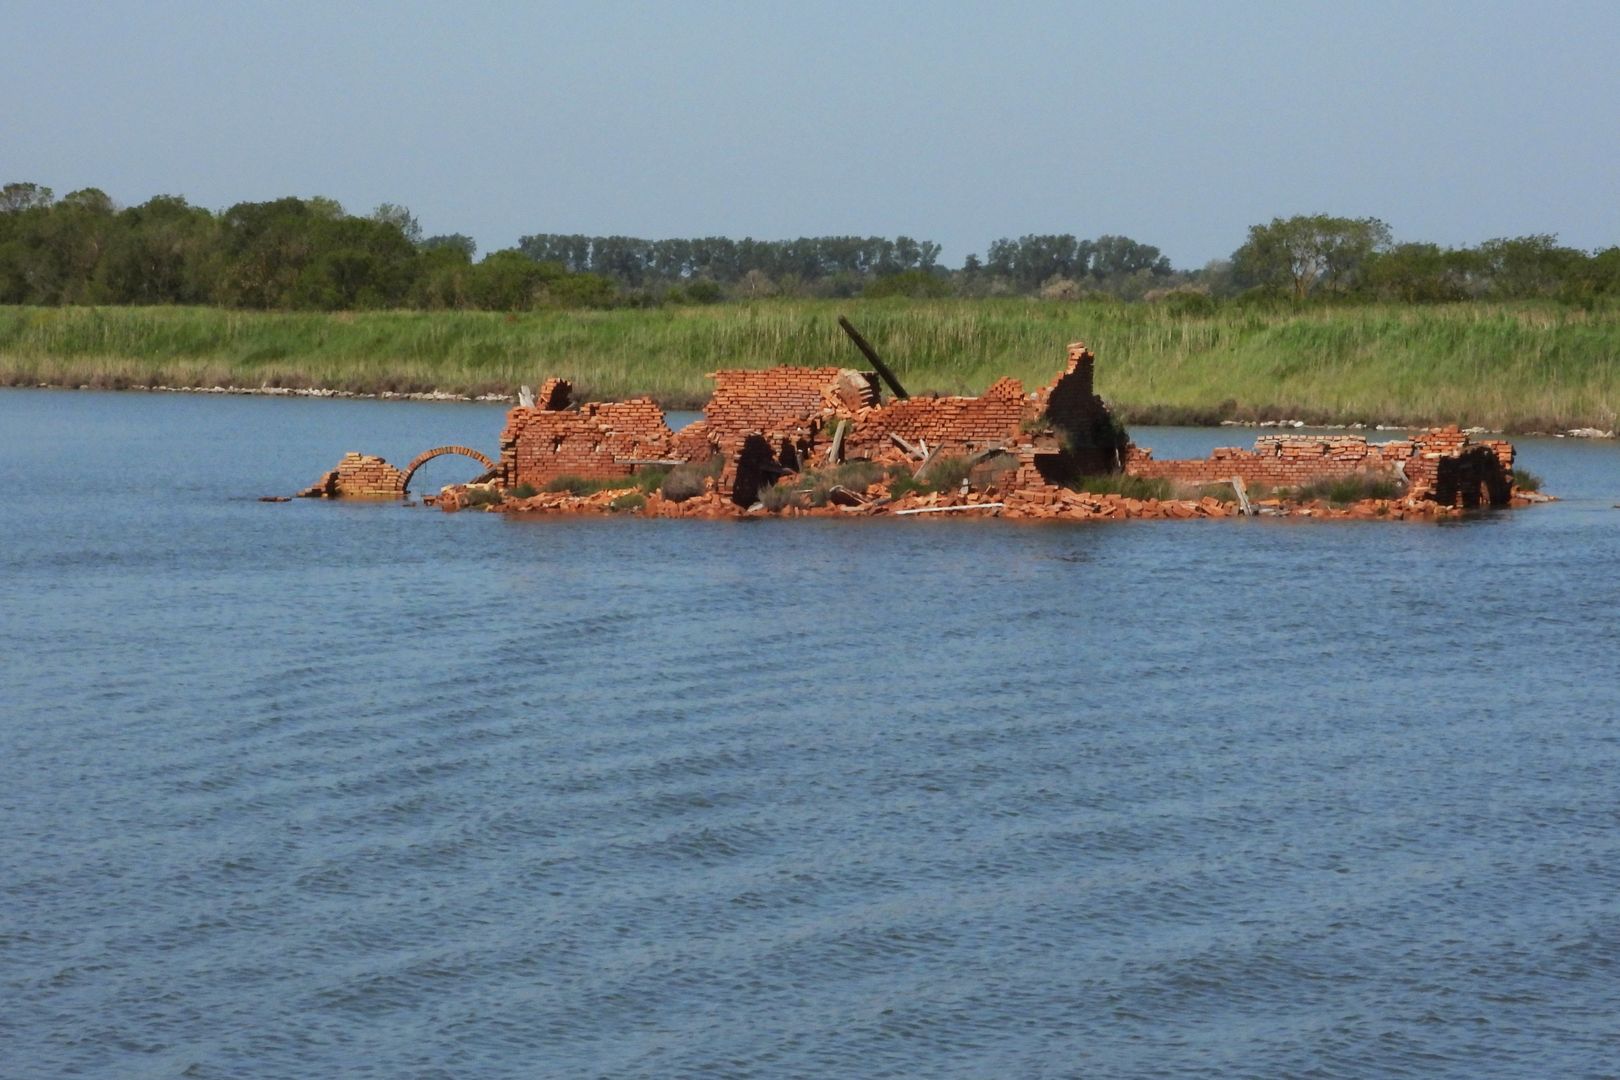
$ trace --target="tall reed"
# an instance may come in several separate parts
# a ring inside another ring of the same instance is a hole
[[[1068,340],[1085,340],[1099,354],[1098,391],[1137,419],[1179,416],[1402,422],[1454,421],[1500,428],[1595,426],[1613,429],[1620,409],[1620,312],[1530,302],[1416,307],[1389,304],[1303,309],[1227,305],[1188,315],[1164,305],[1012,300],[773,301],[705,307],[538,312],[513,315],[477,312],[259,313],[203,308],[0,308],[0,382],[18,385],[214,385],[320,387],[361,391],[507,392],[552,374],[573,379],[581,397],[648,395],[679,406],[707,397],[706,373],[719,368],[789,364],[861,366],[862,360],[837,327],[836,316],[847,313],[915,392],[975,392],[1007,373],[1033,388],[1051,379]]]

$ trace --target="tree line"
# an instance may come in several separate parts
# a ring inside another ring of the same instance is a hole
[[[1038,234],[998,239],[954,269],[939,264],[940,244],[908,237],[812,237],[778,241],[716,237],[662,240],[541,233],[523,236],[515,247],[478,257],[474,241],[460,234],[426,236],[410,210],[390,203],[354,216],[331,199],[290,197],[212,211],[167,194],[123,209],[92,187],[61,197],[35,183],[9,183],[0,189],[0,304],[207,304],[234,308],[343,310],[388,308],[513,310],[711,302],[772,296],[1036,296],[1057,300],[1096,297],[1203,304],[1231,297],[1343,302],[1366,298],[1419,303],[1545,297],[1580,303],[1620,294],[1620,247],[1590,252],[1563,246],[1550,234],[1498,239],[1467,248],[1395,241],[1388,225],[1375,218],[1299,215],[1254,225],[1231,257],[1195,270],[1177,270],[1157,247],[1127,237]]]

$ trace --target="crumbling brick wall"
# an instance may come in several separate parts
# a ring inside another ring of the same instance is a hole
[[[1117,422],[1101,397],[1094,393],[1095,355],[1081,341],[1068,345],[1065,371],[1050,385],[1034,394],[1033,418],[1048,426],[1058,439],[1058,446],[1039,445],[1048,452],[1036,454],[1035,463],[1041,475],[1051,482],[1060,482],[1079,475],[1094,475],[1121,471],[1129,442],[1122,425]]]
[[[668,459],[673,436],[660,409],[650,398],[610,403],[590,403],[575,411],[554,407],[567,401],[567,392],[552,386],[554,379],[545,385],[534,406],[510,409],[500,443],[500,473],[506,486],[529,484],[539,488],[560,477],[602,479],[632,475],[639,462]]]
[[[843,444],[846,458],[874,457],[892,447],[894,435],[913,445],[925,440],[929,449],[947,455],[970,454],[982,449],[1003,445],[1018,434],[1028,406],[1021,384],[1013,378],[1001,378],[980,397],[913,398],[892,402],[877,409],[863,409],[855,414]]]
[[[1453,505],[1504,505],[1510,498],[1513,449],[1510,443],[1494,441],[1473,443],[1455,427],[1431,429],[1412,438],[1375,444],[1358,435],[1275,435],[1258,437],[1252,450],[1219,447],[1206,459],[1153,460],[1150,451],[1132,446],[1124,461],[1127,475],[1165,479],[1188,484],[1210,484],[1241,477],[1245,484],[1288,489],[1358,474],[1385,475],[1408,483],[1407,495]]]
[[[1468,507],[1506,504],[1511,498],[1514,449],[1511,443],[1494,439],[1474,443],[1455,426],[1432,429],[1414,437],[1412,459],[1406,464],[1405,472],[1414,492],[1441,504]]]
[[[779,367],[759,370],[725,370],[712,373],[715,389],[703,412],[707,432],[717,445],[729,450],[749,434],[758,433],[773,443],[785,438],[796,442],[810,437],[824,409],[835,408],[840,401],[833,389],[843,369],[832,367]]]
[[[1151,451],[1133,447],[1127,456],[1125,470],[1129,475],[1152,478],[1164,478],[1187,483],[1211,483],[1239,476],[1248,484],[1275,487],[1292,487],[1364,472],[1397,474],[1398,464],[1411,458],[1412,443],[1400,441],[1374,445],[1361,436],[1267,436],[1257,439],[1253,449],[1217,448],[1207,459],[1152,460]]]

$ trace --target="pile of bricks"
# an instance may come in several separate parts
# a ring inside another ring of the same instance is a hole
[[[405,495],[405,473],[380,457],[349,451],[340,461],[338,467],[326,473],[318,483],[298,493],[298,497],[377,499],[400,499]]]

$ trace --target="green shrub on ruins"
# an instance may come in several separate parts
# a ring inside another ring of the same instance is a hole
[[[959,490],[971,471],[971,465],[966,457],[952,455],[933,458],[914,476],[905,465],[891,467],[892,480],[889,487],[890,495],[897,498],[910,494],[926,494],[955,492]]]
[[[659,490],[663,498],[678,504],[705,493],[708,480],[719,476],[725,464],[722,455],[714,455],[704,461],[673,466],[660,481]]]
[[[1539,475],[1522,468],[1515,468],[1512,474],[1513,484],[1518,490],[1528,492],[1536,492],[1540,490],[1543,481]]]
[[[769,487],[762,488],[758,494],[758,500],[767,511],[778,512],[789,507],[804,507],[810,505],[809,492],[796,486],[792,478],[781,481]]]
[[[609,509],[614,512],[625,512],[638,511],[645,507],[646,501],[645,495],[639,492],[627,492],[616,497],[609,504]]]
[[[871,461],[859,460],[817,469],[808,469],[796,475],[783,478],[776,484],[760,491],[759,500],[766,509],[776,511],[790,506],[809,507],[824,507],[831,501],[833,490],[840,487],[857,494],[893,474],[889,468]]]
[[[923,467],[920,477],[932,491],[941,492],[958,490],[968,477],[971,467],[967,457],[958,455],[937,456]]]
[[[671,466],[643,466],[638,468],[631,478],[640,492],[645,495],[659,490],[671,470]]]
[[[538,491],[531,483],[525,482],[511,489],[508,493],[512,497],[520,499],[528,499],[539,493]]]
[[[479,486],[469,486],[466,491],[466,506],[471,507],[480,507],[499,504],[503,501],[503,496],[499,491],[491,487]]]

